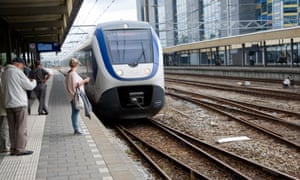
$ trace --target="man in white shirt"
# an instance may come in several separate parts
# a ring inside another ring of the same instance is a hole
[[[3,74],[2,75],[2,85],[4,96],[4,104],[7,111],[7,115],[9,128],[9,135],[11,143],[11,155],[30,155],[34,151],[26,150],[27,138],[27,112],[28,100],[26,90],[32,90],[36,85],[36,80],[30,80],[23,72],[25,64],[24,60],[20,58],[15,58],[12,60],[12,64],[7,65]]]

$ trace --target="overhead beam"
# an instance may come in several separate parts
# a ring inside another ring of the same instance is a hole
[[[38,35],[53,34],[57,34],[61,33],[61,30],[38,30],[34,31],[17,31],[19,32],[25,36],[30,35]]]
[[[59,27],[63,26],[63,22],[62,20],[58,20],[56,21],[52,21],[36,22],[29,22],[25,23],[27,22],[19,23],[13,23],[9,24],[9,27],[14,28],[29,28],[46,27]]]
[[[43,37],[37,37],[25,38],[26,41],[31,43],[42,42],[59,42],[58,37],[56,36],[45,36]]]
[[[9,29],[13,31],[19,32],[28,42],[56,42],[62,44],[73,23],[81,5],[84,0],[0,0],[0,19],[5,21]]]
[[[40,15],[48,15],[59,14],[63,14],[67,13],[67,9],[66,6],[55,6],[51,7],[35,7],[17,8],[1,8],[0,6],[0,16],[23,16]]]

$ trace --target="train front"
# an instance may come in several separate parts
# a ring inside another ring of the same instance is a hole
[[[116,26],[122,26],[122,28],[111,27],[103,28],[102,31],[98,31],[98,41],[105,41],[105,43],[99,42],[102,56],[105,68],[108,74],[102,84],[104,87],[103,92],[98,103],[98,111],[100,115],[106,118],[123,119],[143,118],[155,115],[164,106],[164,79],[162,53],[159,40],[151,27],[145,23],[123,23]]]

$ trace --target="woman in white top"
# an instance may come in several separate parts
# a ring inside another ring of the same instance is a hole
[[[66,83],[66,89],[69,101],[71,102],[72,112],[71,118],[74,131],[74,135],[81,135],[82,133],[80,130],[78,123],[79,112],[80,111],[76,109],[73,100],[74,102],[74,95],[77,88],[80,88],[81,91],[84,91],[84,84],[89,82],[90,78],[88,77],[84,79],[81,78],[77,72],[77,70],[79,66],[80,63],[79,62],[76,58],[71,58],[69,65],[71,69],[68,72],[65,83]]]

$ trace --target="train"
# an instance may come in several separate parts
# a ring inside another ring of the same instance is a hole
[[[90,82],[84,86],[87,95],[93,106],[94,111],[102,118],[109,119],[135,119],[151,117],[159,112],[164,105],[165,101],[164,76],[163,59],[162,50],[159,38],[151,25],[145,22],[135,21],[112,21],[98,24],[91,38],[81,47],[75,52],[75,57],[79,59],[82,64],[78,71],[83,77],[90,77]]]

